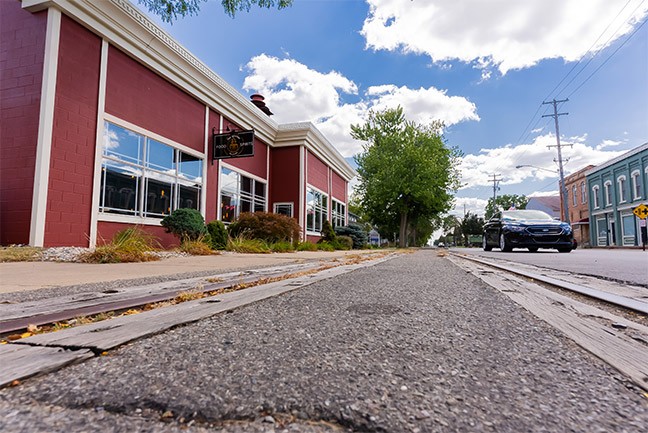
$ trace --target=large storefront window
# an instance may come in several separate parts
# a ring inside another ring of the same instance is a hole
[[[225,222],[231,222],[243,212],[261,212],[265,211],[266,201],[266,185],[262,182],[245,176],[228,168],[221,167],[221,220]]]
[[[346,225],[346,217],[345,219],[346,211],[346,207],[343,203],[333,199],[332,204],[332,223],[333,227],[342,227]]]
[[[306,221],[307,231],[321,233],[323,226],[323,222],[327,219],[328,211],[328,197],[323,193],[315,190],[309,187],[306,193],[306,202],[307,204],[306,208],[307,216]]]
[[[112,123],[105,121],[103,148],[100,208],[100,212],[144,217],[161,218],[178,208],[187,208],[200,209],[200,198],[202,190],[202,159],[160,142]]]

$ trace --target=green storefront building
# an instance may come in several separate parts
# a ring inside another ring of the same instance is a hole
[[[633,214],[633,209],[642,204],[648,204],[648,142],[622,155],[586,172],[586,179],[590,196],[589,203],[591,245],[595,247],[614,246],[632,246],[641,245],[641,227],[647,220],[641,220]]]

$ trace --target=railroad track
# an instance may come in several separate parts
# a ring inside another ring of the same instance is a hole
[[[620,284],[592,277],[551,270],[546,270],[528,265],[495,263],[489,260],[451,252],[448,258],[453,262],[512,300],[537,317],[561,332],[580,346],[613,367],[642,389],[648,392],[648,323],[648,305],[646,301],[648,293],[647,288]]]
[[[133,287],[113,288],[102,291],[84,293],[36,301],[0,304],[0,339],[27,331],[29,327],[40,327],[68,321],[82,317],[90,317],[110,313],[118,314],[126,311],[147,308],[153,305],[185,298],[196,298],[236,290],[254,285],[305,275],[335,266],[318,262],[257,269],[239,272],[232,272],[203,277],[184,279]]]
[[[502,264],[468,255],[451,252],[452,255],[484,265],[527,278],[564,290],[576,293],[616,306],[628,309],[648,316],[648,302],[637,298],[642,297],[648,300],[648,289],[645,294],[640,292],[641,289],[633,290],[634,296],[627,296],[618,294],[605,290],[590,287],[580,284],[549,276],[544,273],[539,269],[528,265],[520,264]],[[587,278],[591,281],[596,279],[584,276],[579,276],[580,279]],[[611,282],[605,281],[606,284],[613,285]],[[561,271],[560,274],[566,274]]]

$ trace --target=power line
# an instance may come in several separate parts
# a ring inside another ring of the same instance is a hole
[[[606,27],[588,49],[581,59],[587,56],[587,55],[601,38],[607,31],[613,23],[628,5],[633,0],[628,0],[626,3],[617,14],[609,23]],[[546,100],[550,97],[578,66],[581,62],[580,61],[576,62],[560,81],[549,93],[544,99]],[[576,76],[578,76],[591,60],[594,57],[606,46],[611,37],[610,37],[602,47],[594,53],[586,65],[578,72]],[[631,17],[637,9],[646,0],[643,0],[636,9],[632,12]],[[618,29],[611,35],[614,36],[619,29]],[[572,81],[565,86],[566,88]]]
[[[630,36],[623,41],[595,70],[577,87],[568,95],[568,98],[574,94],[586,83],[621,49],[648,21],[648,20],[644,20],[642,24],[637,27]]]
[[[588,60],[581,68],[571,79],[558,93],[564,92],[574,81],[589,65],[599,53],[605,49],[608,45],[608,44],[618,32],[622,26],[626,24],[627,20],[624,20],[615,31],[605,42]],[[632,12],[630,16],[631,18],[639,8],[646,0],[643,0]],[[640,28],[643,24],[638,27],[635,30],[628,39]],[[604,63],[611,57],[614,53],[606,59]],[[576,65],[580,64],[580,60]],[[624,42],[621,46],[623,46]]]

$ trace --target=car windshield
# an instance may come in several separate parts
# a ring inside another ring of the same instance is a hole
[[[513,211],[506,211],[502,212],[502,219],[507,221],[522,220],[554,220],[551,216],[544,212],[535,210],[517,210]]]

